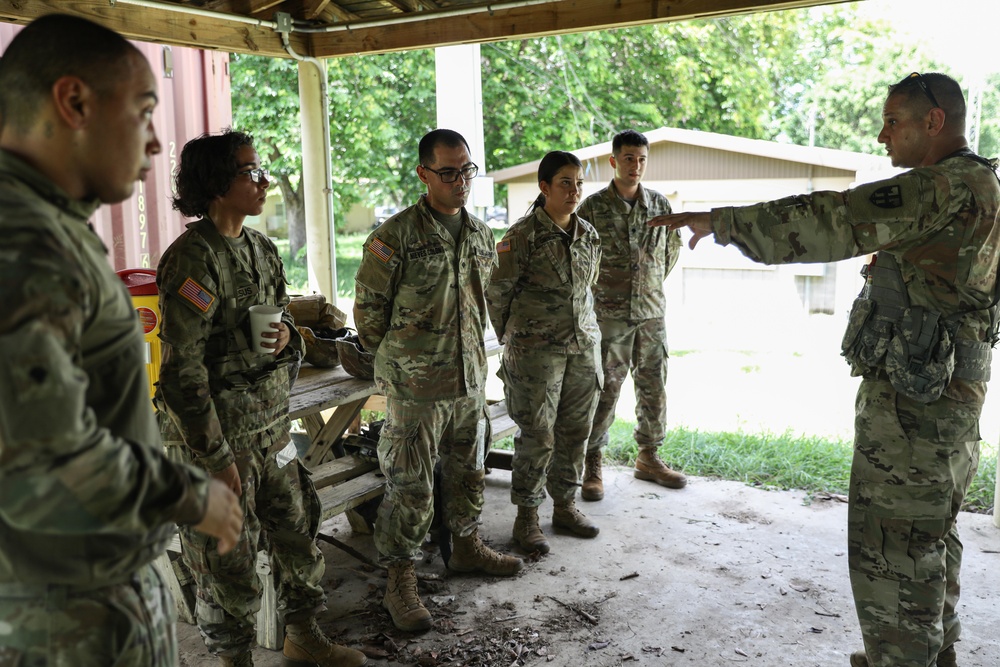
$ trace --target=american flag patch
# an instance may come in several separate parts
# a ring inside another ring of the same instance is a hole
[[[185,281],[178,290],[178,294],[203,312],[206,312],[214,302],[216,297],[210,293],[195,281],[189,277]]]
[[[501,253],[509,251],[511,248],[511,244],[509,240],[504,240],[496,244],[496,249],[497,253]]]
[[[369,250],[379,259],[383,262],[387,262],[395,252],[392,248],[381,241],[378,237],[374,237],[369,245]]]

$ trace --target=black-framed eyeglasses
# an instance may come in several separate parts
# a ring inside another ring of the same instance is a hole
[[[456,182],[460,177],[466,180],[472,180],[478,175],[478,166],[474,164],[470,164],[460,169],[448,169],[438,170],[421,165],[425,169],[438,175],[442,182],[446,184]]]
[[[913,72],[896,85],[908,85],[914,82],[919,86],[922,91],[932,103],[935,108],[941,108],[941,106],[923,77],[920,72]]]
[[[270,173],[267,169],[261,168],[260,168],[238,172],[239,175],[248,175],[254,183],[260,183],[262,179],[270,180]]]

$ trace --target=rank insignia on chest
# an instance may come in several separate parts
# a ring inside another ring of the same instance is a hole
[[[368,249],[377,258],[384,263],[388,262],[395,252],[395,250],[383,242],[378,237],[374,237],[369,244]]]
[[[871,203],[875,206],[882,208],[897,208],[903,205],[901,190],[898,185],[888,185],[877,189],[872,192],[869,198]]]
[[[511,250],[511,242],[508,240],[504,240],[497,243],[496,248],[496,253],[502,253],[507,252]]]
[[[189,277],[184,282],[178,290],[178,295],[193,305],[202,312],[207,312],[214,302],[216,297],[191,278]]]

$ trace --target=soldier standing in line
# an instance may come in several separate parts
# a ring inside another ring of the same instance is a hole
[[[440,458],[444,521],[454,538],[454,549],[447,565],[451,570],[511,577],[522,569],[521,559],[499,554],[482,543],[478,533],[485,486],[484,460],[490,441],[484,391],[487,371],[484,331],[487,319],[484,292],[496,261],[492,230],[464,209],[477,170],[463,136],[451,130],[437,129],[420,139],[417,174],[428,190],[416,204],[389,218],[367,238],[356,278],[355,320],[362,347],[375,355],[375,380],[387,400],[386,417],[378,448],[380,466],[388,481],[375,526],[375,542],[382,562],[389,567],[384,604],[398,629],[419,632],[432,626],[431,616],[418,597],[413,563],[433,520],[433,470]]]
[[[692,228],[692,246],[709,233],[722,245],[735,244],[750,258],[765,263],[828,262],[877,252],[865,271],[866,284],[852,309],[842,348],[854,374],[863,377],[857,396],[855,444],[849,495],[848,558],[852,589],[866,650],[851,655],[851,667],[954,667],[961,628],[957,612],[962,551],[956,520],[979,461],[979,422],[990,372],[991,348],[997,339],[998,265],[1000,258],[1000,187],[993,162],[973,154],[964,138],[966,105],[959,83],[946,75],[913,73],[888,90],[878,142],[885,144],[893,165],[912,168],[901,175],[840,193],[821,192],[756,205],[658,217],[649,224]]]
[[[87,221],[101,203],[122,202],[132,195],[135,181],[144,179],[160,146],[151,120],[157,102],[155,77],[143,55],[119,34],[81,18],[55,14],[38,19],[17,34],[0,60],[0,286],[0,530],[0,665],[106,667],[111,664],[177,667],[174,600],[151,562],[164,552],[177,522],[217,538],[219,552],[229,551],[240,537],[242,517],[235,494],[194,467],[175,464],[164,456],[148,394],[143,337],[130,296],[108,262],[107,249]]]
[[[320,502],[307,470],[296,456],[290,460],[276,455],[290,442],[288,409],[289,391],[304,347],[287,309],[286,276],[276,247],[264,234],[243,226],[247,215],[261,215],[270,183],[249,135],[233,131],[191,139],[183,148],[175,180],[174,207],[187,217],[200,217],[165,250],[157,271],[161,313],[162,358],[157,394],[161,431],[171,459],[196,464],[239,494],[246,521],[240,547],[222,558],[212,557],[212,541],[190,530],[181,530],[182,555],[198,586],[196,621],[210,651],[220,657],[222,666],[243,667],[252,665],[251,650],[256,640],[255,615],[260,607],[261,590],[256,568],[258,549],[267,548],[276,575],[279,604],[285,623],[284,657],[289,664],[354,667],[367,663],[364,653],[332,643],[316,625],[316,615],[325,609],[325,594],[320,584],[325,565],[315,541],[320,518]],[[248,309],[257,304],[280,306],[286,309],[264,346],[274,350],[269,355],[252,350]]]
[[[592,289],[601,263],[600,241],[593,227],[575,213],[582,193],[583,171],[581,162],[574,154],[553,150],[542,159],[537,172],[541,192],[527,216],[511,226],[497,247],[499,262],[487,292],[490,316],[500,342],[505,344],[499,377],[504,381],[508,412],[518,426],[512,467],[511,500],[519,508],[513,529],[513,537],[525,551],[547,553],[551,547],[539,527],[538,511],[547,490],[554,503],[552,526],[582,537],[595,538],[600,529],[575,506],[575,498],[602,379],[600,360],[600,332],[595,315]]]
[[[645,136],[633,130],[626,130],[613,137],[610,163],[614,171],[613,180],[607,187],[586,198],[577,213],[593,225],[601,239],[602,255],[601,270],[593,289],[595,308],[602,337],[601,351],[604,380],[587,449],[581,497],[589,501],[601,500],[604,495],[601,465],[603,448],[608,444],[609,434],[625,377],[631,370],[636,397],[634,437],[639,449],[634,472],[636,478],[676,489],[686,486],[686,477],[664,464],[656,452],[665,437],[667,410],[666,389],[668,357],[664,317],[665,313],[664,281],[677,261],[681,243],[678,232],[646,226],[648,219],[672,212],[669,203],[662,194],[645,188],[641,183],[647,164],[649,142]]]

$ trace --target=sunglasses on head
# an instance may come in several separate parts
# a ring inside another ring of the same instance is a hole
[[[898,86],[908,86],[914,83],[919,86],[922,91],[932,103],[935,108],[942,108],[922,75],[918,72],[913,72],[899,82]]]

